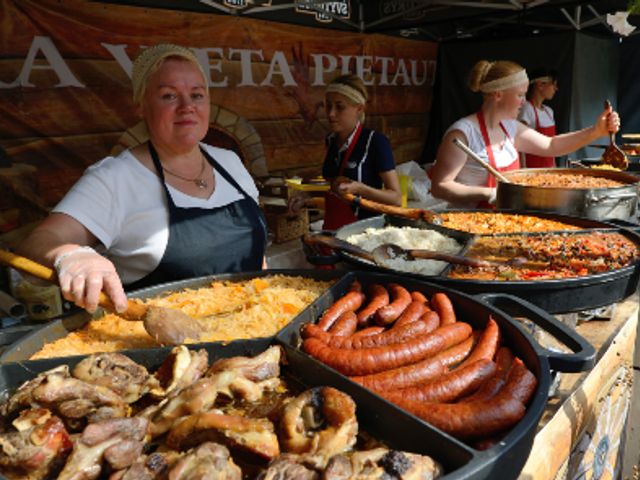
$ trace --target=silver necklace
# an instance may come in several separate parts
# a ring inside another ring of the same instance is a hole
[[[202,178],[206,165],[205,158],[201,155],[201,168],[199,174],[194,178],[188,178],[175,173],[171,171],[161,164],[162,169],[167,173],[175,177],[185,181],[192,182],[200,189],[203,190],[208,187],[208,183],[206,179]]]

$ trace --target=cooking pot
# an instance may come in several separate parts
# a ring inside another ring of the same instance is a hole
[[[517,175],[533,176],[543,173],[569,174],[603,178],[623,182],[625,186],[604,188],[576,188],[542,187],[523,185],[498,181],[497,186],[497,208],[527,211],[543,211],[601,220],[611,219],[634,220],[637,213],[637,205],[639,189],[638,183],[640,179],[633,175],[620,171],[599,169],[563,168],[553,168],[551,169],[526,169],[504,172],[504,176],[509,179]]]
[[[547,403],[549,389],[552,382],[552,371],[571,372],[584,371],[594,366],[595,350],[586,340],[569,327],[529,303],[510,295],[492,294],[472,296],[431,283],[403,276],[368,272],[350,272],[313,303],[315,308],[305,310],[275,337],[286,347],[288,358],[313,366],[314,382],[329,384],[350,394],[358,405],[359,415],[373,422],[395,422],[397,431],[406,431],[407,440],[432,445],[434,457],[443,463],[449,473],[442,479],[507,479],[516,478],[529,454],[539,421]],[[386,284],[397,283],[412,291],[417,290],[429,297],[438,292],[446,292],[454,306],[456,318],[468,323],[475,329],[484,329],[490,316],[499,324],[503,345],[507,345],[537,377],[538,385],[524,417],[514,426],[506,436],[489,449],[480,452],[467,444],[441,432],[425,422],[415,417],[426,428],[420,440],[409,440],[412,435],[397,417],[403,410],[312,358],[301,350],[300,327],[306,323],[316,323],[321,314],[348,291],[354,280],[360,281],[364,290],[372,283]],[[542,348],[512,316],[527,318],[559,340],[574,353],[562,353]],[[448,471],[448,466],[456,467],[454,471]]]
[[[420,278],[471,294],[496,292],[516,295],[551,313],[568,313],[605,306],[621,300],[635,293],[640,279],[640,261],[623,268],[585,276],[547,280],[514,281],[461,279],[448,277],[450,266],[436,275],[402,272],[388,267],[380,266],[356,256],[341,252],[336,255],[326,256],[316,255],[310,252],[307,257],[311,263],[331,264],[342,260],[361,269],[398,273],[407,276]],[[352,235],[362,233],[368,228],[381,229],[388,225],[432,229],[456,239],[463,247],[463,251],[476,237],[472,234],[439,226],[392,216],[380,216],[358,221],[340,228],[334,233],[339,239],[346,240]],[[595,231],[616,229],[640,247],[640,235],[632,230],[614,223],[541,212],[531,212],[532,215],[574,225]],[[523,213],[506,210],[501,213]]]

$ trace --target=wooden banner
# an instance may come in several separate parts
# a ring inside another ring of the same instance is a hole
[[[234,148],[255,176],[319,171],[324,153],[324,137],[329,132],[322,104],[325,85],[336,75],[351,71],[362,77],[368,86],[367,124],[382,131],[390,138],[397,163],[418,159],[425,139],[435,73],[437,44],[379,35],[368,35],[328,29],[296,26],[232,16],[137,7],[73,0],[0,0],[0,143],[15,166],[0,168],[0,184],[12,189],[16,204],[0,204],[0,208],[14,213],[8,217],[0,212],[0,232],[10,230],[24,221],[14,210],[23,208],[38,212],[55,204],[88,165],[135,142],[135,127],[140,121],[133,106],[130,79],[132,61],[144,47],[162,42],[174,42],[193,49],[210,78],[212,107],[211,130],[205,141]],[[21,165],[33,167],[19,172],[13,167]],[[15,189],[18,178],[21,191]]]

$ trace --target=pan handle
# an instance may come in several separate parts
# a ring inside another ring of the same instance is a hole
[[[523,316],[542,328],[574,352],[570,354],[544,349],[552,370],[563,372],[580,372],[590,369],[595,363],[596,353],[594,347],[585,339],[574,330],[540,308],[523,299],[509,294],[497,293],[493,294],[479,294],[475,296],[513,316]]]

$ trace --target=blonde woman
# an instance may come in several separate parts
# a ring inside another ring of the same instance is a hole
[[[325,93],[325,109],[331,132],[326,139],[327,149],[322,170],[323,176],[332,183],[332,189],[348,193],[378,202],[394,205],[401,205],[401,191],[390,142],[383,134],[363,126],[363,122],[368,95],[364,83],[358,76],[349,74],[337,77],[328,84]],[[325,215],[323,229],[333,230],[362,218],[366,218],[376,214],[362,209],[355,208],[339,199],[336,195],[328,192],[325,198]],[[298,197],[291,200],[290,208],[294,214],[304,203],[304,197]]]
[[[149,141],[114,157],[107,157],[89,168],[52,212],[21,245],[21,252],[56,269],[63,296],[90,311],[95,310],[100,290],[104,290],[120,312],[127,307],[123,285],[133,288],[209,274],[261,269],[267,240],[265,222],[257,202],[258,192],[250,175],[234,152],[201,143],[209,127],[210,102],[207,78],[193,53],[185,47],[169,44],[160,44],[144,50],[134,62],[132,73],[133,98],[149,132]],[[97,253],[98,247],[105,255]]]
[[[539,156],[554,157],[570,153],[601,137],[619,129],[620,122],[618,114],[610,109],[603,111],[592,126],[581,130],[548,137],[516,121],[530,82],[525,69],[514,62],[481,60],[475,64],[470,73],[469,86],[471,90],[482,94],[483,100],[480,110],[455,122],[446,132],[437,153],[435,164],[429,172],[431,179],[433,196],[447,201],[452,207],[477,208],[489,208],[494,204],[496,195],[495,179],[471,159],[452,142],[456,138],[468,145],[480,158],[502,172],[520,168],[518,151]]]

